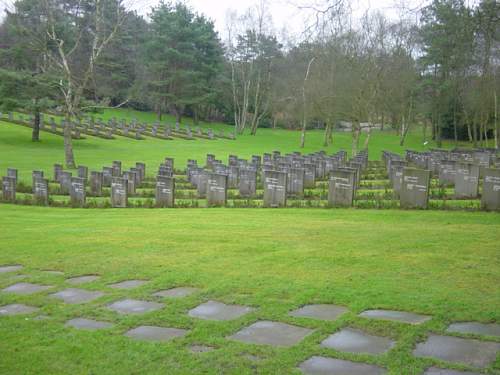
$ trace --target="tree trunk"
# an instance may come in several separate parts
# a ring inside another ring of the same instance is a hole
[[[424,119],[423,136],[423,143],[424,143],[428,140],[426,140],[428,120],[426,119]]]
[[[440,120],[439,118],[436,124],[436,136],[437,146],[438,148],[442,148],[441,128],[441,126]]]
[[[499,135],[498,118],[498,112],[497,95],[495,90],[494,95],[494,135],[495,145],[495,149],[499,150],[499,139],[500,133]]]
[[[158,121],[162,121],[162,110],[160,104],[157,108],[157,117]]]
[[[324,141],[323,143],[324,147],[328,147],[330,144],[330,130],[331,126],[329,122],[326,123],[326,124],[324,136]]]
[[[65,160],[66,168],[71,169],[75,169],[76,167],[73,150],[72,139],[72,135],[70,123],[70,116],[66,116],[65,121],[65,125],[63,130],[64,134],[64,144]]]
[[[368,133],[364,143],[364,147],[363,147],[365,150],[368,149],[369,142],[371,137],[371,132],[372,130],[370,126],[368,129]]]
[[[39,137],[40,129],[40,117],[41,119],[40,112],[37,110],[35,110],[34,116],[34,120],[32,134],[32,140],[33,142],[37,142],[41,139]]]

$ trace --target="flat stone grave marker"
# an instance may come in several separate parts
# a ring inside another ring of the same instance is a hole
[[[257,173],[255,169],[245,168],[240,168],[239,188],[239,192],[241,197],[246,198],[250,198],[255,197],[256,193],[257,177]]]
[[[305,163],[304,166],[305,171],[304,176],[304,188],[315,188],[316,173],[316,169],[315,164],[309,163]]]
[[[142,314],[158,310],[163,308],[164,304],[160,303],[129,299],[125,299],[113,303],[107,306],[108,308],[121,314]]]
[[[184,329],[172,328],[168,328],[153,326],[141,326],[136,328],[132,329],[125,333],[125,336],[138,340],[147,341],[164,342],[169,341],[175,338],[184,336],[189,332]]]
[[[304,374],[311,375],[383,375],[388,372],[384,369],[378,366],[352,362],[350,361],[318,356],[314,356],[300,364],[299,368]]]
[[[337,319],[340,316],[348,311],[348,309],[344,307],[340,306],[325,304],[318,304],[314,305],[307,305],[293,311],[289,313],[290,316],[315,319],[332,321]]]
[[[39,178],[35,178],[37,179],[34,179],[33,191],[34,197],[35,202],[38,204],[48,205],[49,201],[49,184],[47,179]]]
[[[374,336],[358,330],[349,328],[345,328],[340,331],[330,336],[321,343],[321,346],[344,352],[357,353],[382,354],[390,350],[395,345],[394,341],[386,337]]]
[[[17,272],[18,271],[24,268],[23,267],[22,265],[2,265],[4,266],[0,266],[0,274],[3,273]]]
[[[188,287],[177,287],[170,289],[166,290],[157,292],[153,294],[154,296],[161,297],[178,298],[182,298],[190,295],[197,292],[199,290],[198,288]]]
[[[439,335],[430,335],[425,342],[417,344],[416,348],[413,352],[413,355],[419,357],[427,357],[440,360],[479,368],[483,368],[488,366],[495,361],[497,354],[500,349],[500,343],[490,342]]]
[[[239,318],[244,315],[254,310],[253,308],[245,306],[237,305],[229,305],[219,302],[213,301],[209,301],[190,310],[187,314],[191,317],[207,320],[225,321],[229,320],[233,320]]]
[[[480,169],[478,165],[467,163],[457,163],[455,178],[455,198],[459,199],[462,198],[477,198],[478,194],[479,184],[479,179]]]
[[[37,293],[48,290],[49,289],[53,287],[51,286],[41,285],[29,283],[22,282],[10,286],[4,289],[3,288],[3,292],[16,294],[21,295],[30,295],[32,294]]]
[[[289,347],[294,345],[301,341],[313,331],[312,329],[290,325],[285,323],[268,321],[259,321],[239,331],[233,335],[229,336],[230,339],[242,342],[254,344]]]
[[[12,177],[2,177],[2,189],[3,199],[6,201],[10,202],[14,202],[16,199],[16,179]]]
[[[120,282],[109,285],[109,287],[116,289],[123,289],[128,290],[137,288],[147,283],[149,281],[141,280],[126,280],[121,282]]]
[[[86,180],[88,179],[88,167],[84,166],[78,166],[78,170],[77,175],[78,177],[83,179]]]
[[[208,177],[207,184],[207,193],[206,191],[207,199],[207,205],[210,207],[225,206],[227,201],[228,176],[223,174],[214,173],[210,173]]]
[[[65,326],[74,328],[82,330],[88,330],[92,331],[110,328],[113,327],[113,324],[108,322],[97,321],[89,319],[81,318],[76,318],[66,322]]]
[[[111,185],[111,201],[112,207],[117,208],[126,208],[128,203],[127,184],[127,180],[123,178],[117,177],[113,177]]]
[[[401,208],[421,208],[426,209],[428,205],[430,181],[431,172],[428,170],[424,170],[413,168],[404,168],[400,197],[400,204]]]
[[[39,310],[37,307],[28,306],[23,304],[12,304],[8,305],[2,306],[0,308],[0,316],[9,316],[13,315],[30,314],[35,312]]]
[[[196,183],[198,196],[200,198],[206,198],[207,193],[207,189],[208,179],[209,172],[204,170],[200,170],[199,169],[197,177],[198,176]]]
[[[418,314],[407,312],[388,310],[374,309],[376,310],[367,310],[359,314],[360,317],[382,320],[396,321],[405,323],[416,324],[420,324],[428,321],[433,317],[426,315]]]
[[[215,348],[210,346],[202,345],[193,345],[188,349],[193,353],[204,353],[213,351]]]
[[[447,328],[447,332],[470,334],[482,335],[491,336],[495,336],[500,337],[500,324],[492,323],[487,324],[483,323],[473,322],[462,322],[458,323],[453,323]]]
[[[483,208],[489,210],[500,210],[500,169],[486,168],[484,170],[484,177],[482,198],[481,203]]]
[[[70,193],[72,176],[71,172],[63,171],[60,174],[60,185],[61,193],[64,194],[68,194]],[[43,176],[39,177],[37,178],[43,178]]]
[[[163,208],[170,208],[174,207],[175,203],[175,179],[172,177],[158,175],[157,178],[155,195],[156,201],[156,206]]]
[[[94,275],[82,275],[84,276],[79,276],[70,278],[65,281],[68,283],[74,285],[79,285],[92,282],[97,280],[100,279],[100,276]]]
[[[450,160],[441,161],[441,162],[439,166],[439,183],[444,186],[453,186],[455,182],[456,172],[456,161]]]
[[[90,190],[92,195],[97,196],[101,196],[102,194],[103,180],[103,174],[102,172],[92,171],[90,177]]]
[[[329,180],[328,201],[330,207],[352,207],[356,188],[356,177],[357,171],[352,168],[343,168],[341,169],[335,169],[331,172],[331,176]]]
[[[55,293],[50,296],[57,298],[63,301],[68,304],[78,304],[90,302],[103,296],[104,296],[104,293],[97,291],[91,291],[80,289],[71,288]]]
[[[78,177],[71,177],[70,196],[70,202],[73,207],[81,207],[85,206],[86,198],[85,179]]]
[[[294,196],[303,197],[304,193],[304,184],[305,168],[290,168],[288,173],[287,182],[287,193]]]
[[[459,371],[446,369],[436,368],[438,367],[433,367],[426,370],[423,375],[482,375],[480,374],[475,372],[465,371]]]
[[[263,186],[264,184],[264,199],[263,203],[264,207],[273,208],[286,206],[286,197],[287,177],[287,173],[270,170],[266,170],[264,173]]]

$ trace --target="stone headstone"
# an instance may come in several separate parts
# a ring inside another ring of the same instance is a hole
[[[206,198],[208,177],[209,172],[204,170],[198,170],[196,182],[198,197],[201,198]]]
[[[34,198],[35,202],[38,204],[48,205],[49,199],[49,188],[48,179],[38,178],[34,180],[33,190]]]
[[[264,199],[263,203],[264,207],[286,207],[287,174],[285,172],[281,172],[270,170],[264,172],[264,177],[263,181],[264,191]]]
[[[128,196],[135,195],[136,191],[136,174],[137,173],[128,171],[123,173],[123,178],[127,180],[127,192]]]
[[[59,182],[60,182],[61,193],[64,194],[68,194],[70,193],[71,185],[71,180],[72,176],[71,172],[63,171],[60,174],[60,178]]]
[[[165,166],[171,168],[173,171],[174,169],[174,159],[172,158],[165,158],[165,163],[164,161]]]
[[[257,174],[256,170],[251,168],[240,168],[239,188],[239,192],[241,197],[246,198],[252,198],[256,196]]]
[[[84,207],[86,200],[85,179],[78,177],[71,177],[70,200],[72,207]]]
[[[305,168],[290,168],[288,173],[287,182],[287,193],[294,196],[299,197],[303,197],[304,193],[304,186]]]
[[[141,162],[136,162],[136,168],[139,172],[140,183],[142,183],[146,177],[146,164]]]
[[[84,179],[86,181],[88,178],[88,167],[84,166],[78,166],[78,174],[77,172],[78,177]]]
[[[156,206],[163,208],[169,208],[174,207],[175,203],[175,179],[171,177],[165,176],[157,176],[156,191]]]
[[[483,208],[487,210],[500,210],[500,169],[488,168],[484,168],[483,189],[481,203]]]
[[[127,180],[123,178],[119,177],[113,177],[111,183],[111,203],[112,207],[119,208],[126,208],[128,203],[127,186]]]
[[[216,160],[215,155],[211,154],[207,154],[206,157],[206,168],[211,169],[213,168],[213,165],[215,161]]]
[[[102,194],[103,180],[103,174],[102,172],[92,171],[90,177],[90,190],[92,195],[95,196],[101,196]]]
[[[478,194],[479,182],[480,167],[474,164],[468,163],[457,162],[456,167],[455,179],[454,183],[455,187],[455,198],[468,198],[472,199],[477,198]]]
[[[304,163],[304,167],[305,171],[304,176],[304,188],[315,188],[316,184],[316,168],[315,164],[309,163]]]
[[[425,170],[413,168],[404,168],[400,196],[400,204],[401,208],[427,208],[428,204],[431,173],[429,170]]]
[[[14,178],[16,181],[17,184],[18,176],[18,170],[13,168],[8,168],[7,171],[7,176],[10,177]]]
[[[53,181],[58,182],[60,182],[60,174],[63,170],[63,166],[60,164],[54,164],[54,169]]]
[[[44,178],[44,172],[42,171],[32,171],[32,187],[34,184],[36,179],[43,178]]]
[[[103,186],[106,187],[110,187],[112,182],[113,172],[113,168],[111,167],[103,167],[103,173],[102,171],[103,177]]]
[[[112,166],[113,173],[113,177],[117,177],[121,176],[122,172],[122,165],[121,161],[113,161]]]
[[[228,186],[231,190],[232,189],[238,188],[239,177],[240,171],[239,167],[236,165],[230,165],[228,169]]]
[[[207,187],[207,193],[206,191],[207,199],[207,205],[210,207],[221,206],[225,206],[227,201],[228,176],[223,174],[213,173],[208,174]]]
[[[356,188],[356,170],[352,168],[340,168],[332,170],[329,181],[328,202],[330,207],[335,207],[339,206],[344,207],[352,207]]]
[[[439,172],[439,181],[441,185],[446,186],[452,186],[455,184],[456,168],[456,161],[450,160],[443,160],[442,162],[441,160],[439,167],[438,166]]]
[[[407,167],[407,162],[402,160],[394,160],[390,162],[389,178],[392,184],[394,193],[398,196],[399,196],[401,189],[403,173],[405,167]]]
[[[6,176],[2,178],[2,184],[3,200],[9,202],[15,202],[16,198],[16,178]]]

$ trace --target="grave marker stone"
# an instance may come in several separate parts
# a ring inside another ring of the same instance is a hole
[[[38,178],[34,180],[33,191],[34,196],[34,200],[36,204],[48,205],[49,201],[49,188],[48,179]]]
[[[7,171],[7,176],[10,177],[14,178],[16,180],[16,184],[17,184],[18,176],[18,170],[13,168],[8,168]]]
[[[77,172],[78,177],[84,179],[86,181],[88,178],[88,167],[84,166],[78,166],[78,174]]]
[[[84,207],[86,200],[85,179],[78,177],[71,177],[70,200],[72,207]]]
[[[239,190],[240,196],[244,198],[252,198],[256,196],[257,173],[255,169],[251,168],[240,168]]]
[[[113,173],[113,177],[117,177],[121,176],[122,172],[122,165],[121,161],[113,161],[112,166]]]
[[[102,171],[103,177],[103,186],[106,187],[111,187],[112,180],[113,174],[113,168],[111,167],[103,167],[103,173]]]
[[[207,204],[209,207],[226,206],[227,198],[228,176],[223,174],[213,173],[208,174],[207,187],[207,193],[206,191],[207,199]]]
[[[356,177],[357,171],[353,168],[340,168],[332,170],[329,181],[328,202],[330,207],[352,207],[356,188]]]
[[[103,180],[103,174],[102,172],[92,171],[90,177],[90,190],[92,195],[95,196],[101,196],[102,194]]]
[[[459,199],[464,198],[477,198],[478,194],[479,182],[480,167],[474,164],[458,162],[456,165],[455,184],[455,198]]]
[[[71,180],[72,176],[71,172],[63,171],[60,174],[60,183],[61,193],[64,194],[68,194],[70,193],[71,185]],[[43,174],[42,176],[39,178],[43,178]]]
[[[112,207],[117,208],[126,208],[128,203],[127,186],[127,180],[123,178],[119,177],[113,177],[111,184],[111,201]]]
[[[135,195],[136,191],[136,174],[137,173],[133,172],[128,171],[130,172],[125,172],[123,173],[123,177],[126,181],[127,190],[127,194],[128,196]]]
[[[288,173],[287,182],[287,191],[289,195],[293,195],[299,197],[303,197],[304,193],[304,184],[305,168],[290,168]]]
[[[201,198],[206,198],[207,190],[208,174],[209,172],[202,169],[198,169],[198,174],[196,175],[197,177],[195,180],[195,184],[197,187],[198,197]]]
[[[440,164],[438,168],[439,168],[439,181],[441,185],[446,186],[452,186],[455,184],[456,168],[456,161],[450,160],[443,160]]]
[[[400,204],[401,208],[421,208],[426,209],[428,205],[431,173],[429,170],[425,170],[406,167],[403,171],[402,183],[400,195]]]
[[[15,202],[16,198],[16,178],[6,176],[2,178],[2,187],[3,197],[4,201],[11,202]]]
[[[175,179],[171,177],[165,176],[157,176],[156,191],[156,206],[163,208],[170,208],[174,207],[175,203]]]
[[[483,208],[489,210],[500,210],[500,169],[488,168],[484,168],[483,190],[481,203]]]
[[[264,177],[263,181],[264,189],[264,201],[263,203],[264,207],[268,207],[272,208],[277,207],[286,207],[287,174],[283,172],[268,170],[264,172]]]

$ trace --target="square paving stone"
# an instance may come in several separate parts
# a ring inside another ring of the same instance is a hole
[[[385,320],[403,322],[403,323],[418,324],[424,323],[432,318],[431,316],[399,311],[387,310],[381,310],[377,309],[375,310],[367,310],[359,314],[358,316],[372,319]]]
[[[170,289],[167,290],[159,291],[153,294],[154,296],[161,297],[178,298],[182,298],[190,295],[198,291],[198,289],[197,288],[189,287],[179,287]]]
[[[304,374],[313,375],[382,375],[387,373],[386,370],[377,366],[337,359],[317,356],[312,357],[299,365],[300,369]]]
[[[65,325],[69,327],[72,327],[77,329],[86,330],[98,330],[103,329],[110,328],[114,325],[111,323],[105,322],[92,320],[83,318],[77,318],[75,319],[69,320]]]
[[[49,286],[21,282],[23,283],[18,283],[10,286],[2,290],[5,292],[17,294],[22,295],[28,295],[44,291],[53,287]]]
[[[314,331],[311,329],[300,327],[278,322],[266,321],[259,321],[243,329],[228,338],[235,340],[252,344],[258,344],[289,347],[294,345],[303,340],[308,335]]]
[[[425,371],[426,372],[422,375],[481,375],[481,374],[474,372],[464,371],[460,371],[445,369],[441,369],[436,367],[432,367]]]
[[[492,363],[496,358],[497,353],[500,349],[500,343],[490,342],[446,336],[436,335],[431,335],[424,343],[419,343],[413,353],[417,357],[428,357],[450,362],[462,364],[480,368],[485,367]]]
[[[73,277],[66,280],[67,283],[74,285],[79,285],[92,282],[97,280],[100,279],[100,276],[94,275],[82,275],[84,276]]]
[[[395,343],[394,341],[386,337],[374,336],[361,331],[349,328],[345,328],[338,332],[331,335],[321,343],[322,346],[344,352],[358,353],[379,354],[385,353],[393,347]]]
[[[325,304],[318,304],[316,305],[307,305],[300,308],[289,313],[289,315],[296,317],[301,317],[332,321],[336,319],[341,315],[348,311],[348,309],[344,307],[340,306]]]
[[[181,337],[185,335],[188,331],[183,329],[171,328],[167,328],[152,326],[140,326],[129,331],[124,335],[138,340],[151,341],[155,341],[162,342],[169,341],[177,337]]]
[[[126,280],[121,282],[109,285],[109,287],[116,289],[126,289],[124,290],[134,289],[139,287],[147,283],[147,281],[143,280]]]
[[[493,324],[495,323],[486,324],[475,322],[463,322],[459,323],[454,323],[450,325],[447,329],[448,332],[459,333],[471,334],[493,336],[500,336],[500,324]]]
[[[114,303],[108,306],[108,308],[117,312],[121,314],[142,314],[158,310],[164,307],[164,304],[160,303],[144,301],[139,300],[125,299],[126,300],[121,300]]]
[[[246,306],[236,305],[227,305],[223,303],[214,301],[209,301],[190,310],[188,313],[189,316],[206,320],[211,320],[224,321],[236,319],[248,313],[254,309]]]
[[[3,265],[5,266],[0,266],[0,273],[3,273],[16,272],[22,269],[24,267],[20,265]]]
[[[53,294],[51,296],[58,298],[69,304],[77,304],[90,302],[103,296],[104,296],[104,293],[97,291],[90,291],[79,289],[70,288]]]
[[[26,314],[30,314],[39,310],[37,307],[34,307],[21,304],[10,304],[12,305],[1,306],[0,309],[0,315],[15,315]]]

